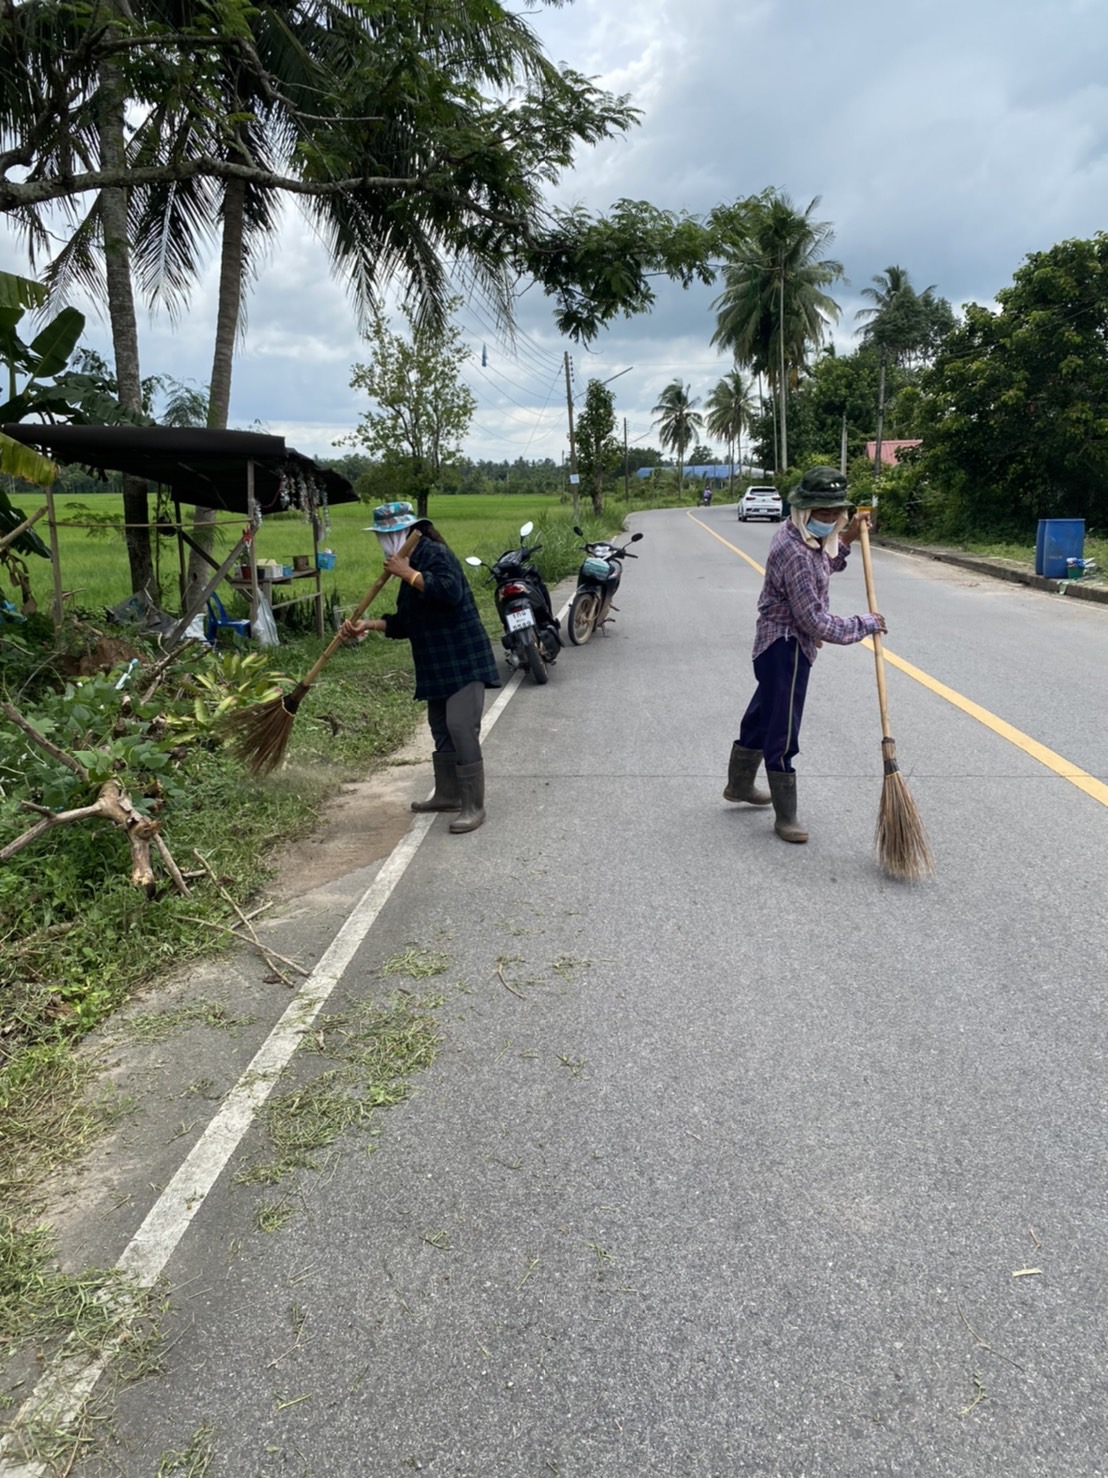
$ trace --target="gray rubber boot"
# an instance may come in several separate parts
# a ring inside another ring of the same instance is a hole
[[[783,840],[794,843],[804,843],[808,841],[808,832],[796,821],[796,773],[767,772],[775,815],[775,832]]]
[[[452,751],[446,752],[434,751],[432,759],[435,786],[433,795],[426,801],[411,802],[411,810],[415,812],[430,812],[457,811],[461,809],[462,801],[457,775],[457,765],[456,754]]]
[[[732,802],[744,802],[758,806],[770,805],[772,797],[769,792],[754,787],[754,779],[764,757],[761,751],[748,749],[735,742],[732,747],[729,763],[727,784],[723,793],[725,799]]]
[[[480,762],[456,767],[461,797],[461,813],[458,818],[450,823],[449,830],[453,833],[462,833],[472,831],[482,825],[486,818],[484,807],[484,763]]]

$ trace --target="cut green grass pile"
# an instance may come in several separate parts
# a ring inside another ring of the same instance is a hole
[[[366,1127],[372,1139],[377,1129],[372,1122],[376,1110],[401,1103],[412,1093],[412,1075],[432,1064],[440,1041],[437,1026],[430,1013],[439,1000],[418,1000],[401,991],[384,1002],[351,1000],[344,1010],[327,1014],[304,1043],[304,1052],[335,1063],[314,1077],[270,1097],[260,1119],[267,1138],[266,1156],[239,1170],[234,1179],[240,1185],[278,1186],[296,1171],[325,1169],[327,1152],[348,1132]],[[273,1230],[273,1220],[280,1212],[282,1224],[292,1212],[286,1200],[259,1208],[260,1228]],[[301,1075],[305,1067],[298,1060],[294,1070]]]

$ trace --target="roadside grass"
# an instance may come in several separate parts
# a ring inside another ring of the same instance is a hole
[[[946,540],[897,533],[891,536],[904,543],[921,547],[946,548],[964,553],[1015,561],[1033,569],[1035,564],[1036,547],[1034,538],[1022,541],[981,537]],[[1108,538],[1093,533],[1084,539],[1084,558],[1095,561],[1097,568],[1095,574],[1085,578],[1103,580],[1108,576]]]
[[[10,1379],[0,1405],[13,1409],[29,1394],[44,1367],[64,1349],[66,1359],[82,1364],[107,1361],[93,1404],[88,1402],[67,1422],[46,1402],[26,1420],[0,1427],[12,1439],[8,1457],[62,1478],[94,1443],[119,1385],[146,1378],[161,1369],[164,1346],[159,1320],[166,1308],[163,1288],[141,1288],[117,1269],[86,1269],[74,1274],[57,1269],[52,1236],[45,1227],[20,1227],[6,1215],[0,1221],[0,1362]]]

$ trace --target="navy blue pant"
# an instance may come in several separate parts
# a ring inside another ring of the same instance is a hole
[[[746,748],[763,751],[766,771],[793,772],[792,760],[799,751],[799,732],[811,666],[796,639],[780,638],[755,659],[753,666],[758,685],[741,722],[738,742]]]

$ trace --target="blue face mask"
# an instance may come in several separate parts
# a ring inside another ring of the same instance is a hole
[[[810,518],[809,519],[806,526],[809,533],[818,539],[823,539],[832,533],[835,527],[835,523],[827,523]]]

